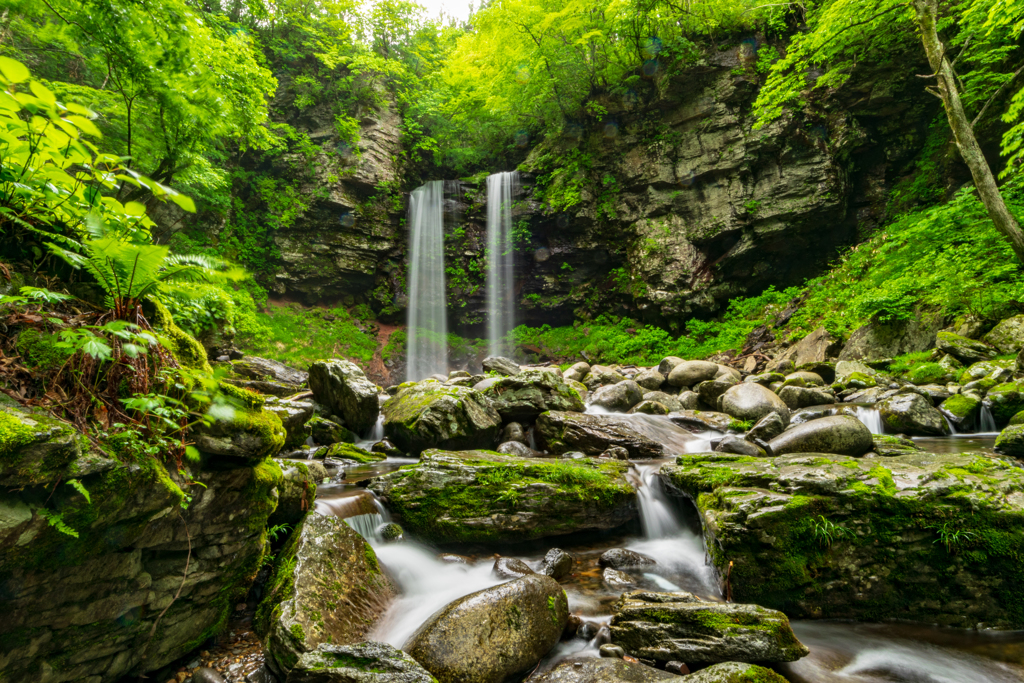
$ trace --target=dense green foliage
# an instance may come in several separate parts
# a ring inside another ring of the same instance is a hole
[[[238,342],[253,353],[298,367],[304,367],[321,358],[345,357],[364,365],[372,359],[377,346],[376,338],[355,318],[344,308],[321,309],[317,308],[307,309],[295,305],[269,308],[266,312],[257,312],[254,317],[254,326],[248,330],[241,330]]]

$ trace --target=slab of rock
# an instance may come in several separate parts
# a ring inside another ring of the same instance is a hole
[[[566,412],[552,411],[539,415],[536,425],[536,435],[539,447],[555,454],[577,451],[593,456],[599,455],[614,445],[625,448],[632,459],[647,459],[660,457],[664,452],[663,445],[643,435],[623,421],[618,421],[610,417]]]
[[[667,376],[667,381],[671,386],[680,387],[692,387],[704,381],[714,379],[720,370],[718,365],[708,361],[684,361],[674,366]]]
[[[780,368],[795,367],[808,363],[825,361],[835,357],[842,348],[842,342],[829,334],[823,327],[819,327],[783,353],[768,363],[765,370],[770,372]]]
[[[835,396],[829,392],[818,388],[808,388],[790,385],[781,388],[778,395],[789,408],[793,410],[814,406],[823,405],[829,405],[835,403]]]
[[[288,677],[288,683],[436,683],[436,679],[407,654],[387,643],[375,642],[363,642],[350,645],[320,644],[317,649],[302,655]]]
[[[787,679],[773,670],[753,664],[736,662],[726,662],[713,665],[687,676],[687,683],[734,683],[738,682],[765,683],[787,683]]]
[[[661,391],[655,391],[653,392],[648,392],[643,395],[643,402],[651,402],[658,403],[664,406],[671,412],[679,411],[685,409],[678,397]],[[691,409],[696,407],[696,399],[693,405],[688,407]],[[694,394],[694,399],[698,398]]]
[[[368,380],[362,370],[350,361],[339,359],[315,361],[311,366],[309,373],[309,385],[317,402],[323,404],[334,414],[342,418],[348,428],[360,435],[368,433],[376,422],[379,414],[378,392],[376,386]]]
[[[942,436],[949,433],[949,428],[941,412],[933,406],[930,400],[916,393],[901,393],[886,399],[877,405],[884,425],[889,432],[906,434],[913,436]]]
[[[585,362],[578,362],[563,372],[563,379],[581,382],[591,370],[591,366]]]
[[[599,565],[602,567],[609,567],[615,569],[637,567],[652,566],[657,563],[654,559],[640,553],[631,550],[620,548],[613,548],[604,552],[599,559]]]
[[[734,417],[722,412],[699,410],[683,410],[669,414],[670,418],[674,423],[692,430],[701,431],[711,430],[724,432],[732,428],[737,423]]]
[[[268,665],[283,678],[296,664],[300,656],[315,649],[322,643],[349,644],[363,641],[376,619],[382,615],[398,591],[383,572],[371,547],[356,531],[339,518],[313,513],[306,516],[278,557],[273,576],[268,583],[253,625],[263,641]]]
[[[677,675],[635,662],[628,662],[620,658],[594,657],[584,657],[580,656],[564,659],[552,670],[530,680],[539,683],[655,683],[678,680]]]
[[[719,441],[714,450],[720,452],[751,456],[752,457],[763,457],[767,454],[763,448],[752,441],[735,435],[727,435]]]
[[[385,435],[402,451],[414,456],[428,448],[471,449],[492,447],[502,422],[500,415],[484,394],[465,387],[449,386],[437,382],[426,381],[405,386],[383,405]]]
[[[558,374],[532,369],[525,369],[513,376],[503,377],[493,382],[482,392],[504,421],[517,421],[532,422],[540,413],[551,410],[583,412],[585,406],[577,391],[567,384]]]
[[[855,417],[844,415],[837,415],[812,420],[790,428],[771,440],[769,444],[774,455],[783,455],[793,453],[830,453],[855,457],[863,455],[871,450],[873,445],[872,434],[864,424]]]
[[[923,451],[915,443],[912,439],[896,435],[872,434],[873,445],[871,451],[880,456],[885,457],[891,457],[912,454]]]
[[[530,671],[559,640],[569,616],[566,595],[555,579],[546,576],[534,574],[470,594],[451,603],[433,616],[416,631],[405,645],[405,650],[440,681],[448,683],[473,683],[510,681]]]
[[[497,577],[504,580],[517,578],[536,573],[526,563],[519,559],[507,557],[498,557],[495,561],[492,568],[492,573]]]
[[[982,405],[981,399],[975,395],[967,394],[955,394],[948,397],[939,405],[938,409],[958,432],[972,431],[975,429]]]
[[[790,409],[782,399],[769,389],[758,384],[744,382],[729,388],[722,396],[718,406],[720,410],[739,420],[755,422],[773,412],[779,414],[785,423],[789,421]]]
[[[528,458],[544,457],[544,453],[534,450],[527,445],[517,441],[507,441],[498,445],[496,452],[506,455]]]
[[[0,459],[0,485],[14,487],[32,486],[49,481],[53,474],[77,460],[82,454],[83,438],[70,426],[40,411],[23,408],[4,395],[0,400],[0,452],[4,453]]]
[[[791,617],[875,620],[890,618],[962,628],[983,624],[989,628],[1020,629],[1024,624],[1019,587],[1019,559],[1024,549],[1024,470],[978,454],[951,455],[923,453],[868,459],[823,454],[788,455],[760,460],[712,453],[678,457],[676,465],[662,467],[661,474],[669,489],[693,499],[701,515],[708,554],[723,577],[730,563],[733,599],[785,611]],[[961,530],[976,535],[955,540],[948,533],[950,519]],[[983,539],[999,537],[999,544],[989,544]],[[983,546],[984,552],[969,551]]]
[[[935,345],[936,335],[943,325],[943,316],[938,314],[920,314],[914,319],[887,324],[878,322],[872,322],[854,331],[838,356],[839,361],[865,360],[870,361],[891,358],[908,353],[923,351],[931,348]]]
[[[612,642],[623,647],[632,656],[663,662],[677,660],[689,663],[748,662],[790,662],[807,655],[809,651],[796,637],[785,614],[775,610],[748,604],[706,602],[686,592],[661,593],[644,591],[634,591],[623,595],[616,605],[610,625]]]
[[[236,401],[231,419],[218,419],[209,424],[199,423],[193,427],[192,435],[196,448],[205,453],[252,462],[257,462],[278,453],[285,444],[286,432],[279,417],[263,408],[265,398],[249,390],[223,386]]]
[[[482,367],[485,372],[494,372],[504,376],[511,376],[518,375],[521,371],[520,366],[514,361],[508,358],[493,356],[489,356],[482,361]]]
[[[984,342],[967,338],[947,331],[941,331],[937,334],[936,346],[940,351],[950,354],[962,362],[969,364],[994,358],[999,353],[995,348]]]
[[[369,487],[379,495],[397,521],[416,537],[433,542],[501,542],[530,540],[591,529],[611,529],[637,517],[635,491],[624,477],[630,465],[619,461],[529,459],[507,456],[487,451],[450,452],[431,450],[423,453],[419,464],[373,480]]]
[[[301,370],[296,369],[274,360],[248,355],[240,359],[231,362],[232,371],[239,376],[254,380],[273,380],[285,384],[292,385],[297,392],[307,381],[309,373]]]
[[[654,401],[644,400],[629,410],[629,414],[663,415],[667,415],[671,411],[667,406],[659,402]]]
[[[305,426],[314,413],[314,402],[306,400],[285,400],[277,398],[268,398],[264,405],[264,409],[278,416],[286,433],[285,447],[293,447],[302,445],[310,434]]]
[[[640,385],[632,380],[624,380],[613,385],[606,385],[600,387],[590,395],[589,402],[613,412],[620,412],[624,413],[642,401],[644,392]]]

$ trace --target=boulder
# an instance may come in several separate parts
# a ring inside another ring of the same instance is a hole
[[[428,448],[470,449],[491,447],[501,425],[501,417],[484,394],[465,387],[449,386],[430,381],[406,385],[383,405],[385,435],[403,452],[415,455]]]
[[[519,559],[507,557],[498,557],[493,564],[492,573],[498,578],[505,580],[518,578],[535,573],[526,563]]]
[[[667,408],[671,412],[684,409],[677,397],[661,391],[648,392],[643,395],[643,402],[652,402],[659,403]]]
[[[563,378],[567,380],[571,380],[579,382],[583,380],[590,371],[592,366],[585,362],[578,362],[563,372]]]
[[[733,600],[785,611],[791,617],[874,621],[894,619],[962,628],[984,624],[987,628],[1018,629],[1024,626],[1024,598],[1019,589],[1019,558],[1024,552],[1024,470],[979,454],[934,454],[922,452],[887,458],[859,458],[821,454],[790,455],[759,459],[722,455],[678,456],[675,466],[665,466],[659,471],[669,488],[693,500],[703,521],[704,538],[711,560],[723,577],[730,569]]]
[[[24,409],[4,395],[0,399],[0,460],[0,485],[8,487],[23,487],[45,483],[56,472],[76,461],[82,454],[83,439],[67,424],[53,418],[41,410]]]
[[[719,370],[718,364],[707,361],[683,361],[675,366],[667,376],[667,381],[671,386],[680,387],[692,387],[704,381],[714,379]]]
[[[996,349],[1001,354],[1015,354],[1024,348],[1024,315],[1019,315],[1004,320],[997,324],[984,338],[985,342]]]
[[[635,578],[624,572],[609,567],[605,567],[602,572],[602,580],[605,585],[614,591],[621,591],[628,588],[635,587],[637,582]]]
[[[873,434],[872,437],[873,442],[872,451],[876,454],[883,457],[892,457],[920,452],[922,449],[916,445],[914,441],[906,437],[895,435]]]
[[[703,431],[719,431],[724,432],[734,428],[739,429],[743,427],[736,419],[726,413],[703,410],[682,410],[668,415],[673,422],[690,430]]]
[[[773,670],[753,664],[736,662],[725,662],[716,664],[689,675],[687,683],[736,683],[740,682],[761,683],[787,683],[787,679]]]
[[[754,457],[763,457],[767,454],[764,449],[751,441],[734,435],[727,435],[719,441],[714,450],[717,452],[729,453],[749,456]]]
[[[806,370],[800,370],[786,375],[785,381],[799,381],[803,383],[799,386],[818,387],[823,386],[827,383],[820,374]]]
[[[722,395],[732,386],[737,385],[737,381],[730,376],[723,379],[708,380],[701,383],[695,387],[695,391],[703,405],[711,407],[716,407],[718,402],[718,398]]]
[[[930,400],[923,397],[916,393],[901,393],[881,401],[878,405],[879,412],[887,431],[915,436],[941,436],[947,434],[949,430],[942,413],[933,406]]]
[[[773,412],[778,414],[787,423],[791,411],[782,399],[770,390],[756,383],[748,383],[744,382],[729,388],[722,396],[718,407],[722,411],[739,420],[755,422]]]
[[[222,389],[234,402],[233,417],[216,420],[209,424],[197,423],[192,430],[192,437],[196,448],[204,453],[252,462],[257,462],[278,453],[285,444],[286,433],[279,417],[263,409],[265,398],[250,390],[221,385]]]
[[[274,397],[268,397],[265,402],[264,409],[278,416],[286,433],[285,447],[295,447],[303,444],[309,435],[309,431],[305,426],[313,415],[315,407],[313,401],[295,400],[285,400]]]
[[[835,403],[835,399],[834,395],[821,389],[800,387],[801,386],[785,386],[779,391],[778,395],[789,408],[793,410],[812,406],[823,405],[827,405]]]
[[[958,432],[975,431],[982,404],[981,398],[971,394],[955,394],[944,400],[939,406],[938,409]]]
[[[630,550],[622,548],[613,548],[604,552],[599,559],[599,565],[602,567],[609,567],[615,569],[637,567],[652,566],[657,563],[654,559],[640,553]]]
[[[687,592],[660,593],[643,591],[634,591],[623,595],[616,604],[610,624],[612,642],[621,646],[632,656],[663,662],[677,660],[689,663],[748,662],[785,662],[796,661],[810,652],[796,637],[785,613],[750,604],[706,602]]]
[[[650,368],[643,370],[635,375],[633,379],[639,386],[648,391],[658,391],[666,380],[665,376],[655,368]]]
[[[592,393],[589,400],[592,405],[596,405],[614,412],[625,412],[642,401],[644,391],[634,380],[625,380],[612,385],[602,386]],[[556,410],[559,408],[550,408]]]
[[[823,327],[819,327],[767,364],[766,371],[770,372],[780,368],[801,366],[808,363],[825,361],[835,357],[842,348],[842,342],[828,333]]]
[[[561,580],[571,575],[575,560],[572,554],[557,548],[551,548],[544,556],[539,572],[560,581]]]
[[[263,641],[267,664],[283,678],[296,664],[301,655],[316,649],[322,643],[341,645],[361,642],[398,591],[382,571],[372,547],[361,536],[340,518],[314,513],[306,516],[278,557],[273,576],[268,582],[253,625]]]
[[[482,361],[482,367],[485,372],[493,372],[505,376],[513,376],[518,375],[521,371],[520,365],[514,361],[508,358],[493,356],[489,356]]]
[[[869,376],[875,375],[875,371],[863,363],[853,360],[842,360],[836,363],[835,373],[837,382],[844,382],[849,377],[854,374],[859,374]]]
[[[854,331],[838,356],[839,361],[865,360],[870,361],[891,358],[909,353],[922,351],[932,348],[935,344],[937,333],[943,324],[942,314],[917,314],[914,319],[897,321],[892,323],[872,322]]]
[[[984,342],[967,338],[948,331],[941,331],[937,334],[936,346],[939,350],[953,356],[964,363],[973,363],[994,358],[998,353],[995,348]]]
[[[399,523],[417,538],[433,542],[500,542],[523,541],[593,529],[613,529],[637,516],[635,492],[624,476],[630,465],[619,461],[529,459],[507,456],[487,451],[448,452],[432,450],[422,453],[420,463],[370,481],[370,488],[377,493]]]
[[[669,356],[661,360],[657,368],[658,372],[667,378],[673,369],[680,364],[685,362],[682,358]]]
[[[667,406],[659,402],[647,400],[644,400],[629,410],[629,414],[665,415],[671,412]]]
[[[596,457],[612,446],[620,446],[626,449],[632,459],[646,459],[660,457],[664,451],[664,446],[633,429],[627,422],[611,419],[607,416],[602,416],[552,411],[539,415],[536,425],[536,435],[539,447],[551,453],[559,454],[571,451],[579,451]]]
[[[282,481],[278,488],[278,505],[268,520],[268,526],[283,524],[294,526],[300,522],[308,510],[313,508],[317,484],[327,478],[327,472],[321,463],[315,461],[279,460],[283,475]]]
[[[248,355],[231,362],[232,371],[239,376],[254,380],[272,380],[283,384],[292,385],[294,389],[293,393],[301,388],[308,380],[309,373],[296,369],[274,360]]]
[[[1014,366],[1017,372],[1024,374],[1024,349],[1022,349],[1017,355],[1014,362]]]
[[[1020,382],[1008,382],[992,387],[987,393],[984,400],[984,405],[988,407],[997,425],[1005,426],[1014,415],[1024,409],[1024,381]]]
[[[556,667],[546,673],[529,678],[532,683],[656,683],[678,680],[677,675],[636,662],[628,662],[620,658],[608,657],[598,657],[574,656],[560,661]]]
[[[785,379],[785,375],[775,372],[767,372],[761,374],[748,376],[742,381],[760,384],[765,387],[768,387],[777,382],[782,383]]]
[[[533,369],[526,369],[513,376],[503,377],[492,383],[482,392],[504,421],[515,421],[532,422],[540,413],[550,410],[582,412],[585,408],[582,397],[557,374]]]
[[[404,647],[408,653],[442,683],[498,683],[515,680],[530,671],[559,640],[569,616],[566,594],[555,580],[546,576],[533,574],[474,593],[452,602],[433,616],[412,635]]]
[[[502,442],[496,449],[496,452],[507,455],[530,458],[543,457],[544,454],[531,448],[527,445],[517,441]]]
[[[354,443],[359,439],[358,435],[345,427],[332,420],[319,416],[314,415],[306,424],[305,427],[316,444],[324,446],[341,442],[350,443]]]
[[[360,435],[368,433],[376,422],[379,414],[379,407],[377,387],[367,379],[362,370],[350,361],[338,359],[316,361],[311,365],[309,373],[309,385],[317,402],[323,404],[334,414],[342,418],[348,428]]]
[[[384,453],[368,451],[358,447],[353,444],[344,442],[338,442],[322,449],[318,451],[316,457],[330,458],[338,460],[345,460],[365,464],[383,460],[387,457]],[[323,452],[322,456],[319,454]]]
[[[520,423],[516,422],[510,422],[504,426],[501,433],[500,442],[514,441],[528,445],[529,443],[529,438],[526,431]]]
[[[1013,364],[1009,361],[981,361],[971,365],[960,372],[958,380],[960,384],[965,384],[982,379],[989,376],[995,376],[999,374],[1001,370],[1010,369],[1007,367]]]
[[[594,365],[582,381],[589,391],[593,391],[602,385],[613,384],[623,381],[627,378],[617,370],[606,366]]]
[[[363,642],[349,645],[320,644],[317,649],[303,654],[287,678],[288,683],[436,683],[436,679],[407,654],[387,643],[373,642]]]
[[[1002,454],[1024,459],[1024,424],[1009,425],[998,435],[994,447],[996,452]]]
[[[793,453],[831,453],[856,457],[863,455],[872,449],[873,442],[871,433],[865,425],[855,417],[844,415],[837,415],[808,421],[790,428],[768,442],[775,456]]]
[[[906,380],[913,384],[918,386],[936,383],[944,383],[954,378],[956,376],[940,363],[923,363],[913,366],[905,375]]]
[[[786,426],[782,419],[778,414],[773,412],[765,416],[756,422],[751,428],[746,435],[749,440],[759,439],[767,442],[779,435],[785,430]]]

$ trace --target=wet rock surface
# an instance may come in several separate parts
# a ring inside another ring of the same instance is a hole
[[[566,596],[559,584],[550,577],[534,574],[468,595],[451,603],[424,623],[410,638],[405,647],[407,652],[442,683],[474,683],[510,681],[527,672],[558,642],[569,616]]]
[[[783,455],[793,453],[831,453],[852,456],[860,456],[870,451],[873,445],[872,434],[862,422],[855,417],[844,415],[837,415],[811,420],[787,429],[768,443],[774,455]]]
[[[643,664],[627,662],[619,658],[572,657],[560,662],[553,670],[529,680],[539,683],[652,683],[679,679],[676,675]]]
[[[740,662],[790,662],[807,655],[810,651],[796,638],[784,613],[755,605],[705,602],[686,592],[662,593],[635,591],[623,595],[610,622],[612,641],[634,656],[665,662],[676,660],[699,664],[735,661]]]
[[[502,422],[500,415],[483,394],[466,387],[448,386],[435,382],[428,381],[405,386],[383,405],[385,435],[401,450],[411,455],[416,455],[428,448],[472,449],[492,447]]]
[[[789,421],[790,409],[782,399],[772,391],[758,384],[744,382],[731,387],[723,393],[719,403],[720,410],[737,419],[755,422],[773,412],[778,414],[784,421]]]
[[[827,454],[790,455],[759,459],[713,454],[680,455],[675,465],[665,465],[660,472],[670,488],[694,500],[702,517],[706,546],[715,565],[724,577],[730,563],[733,599],[781,610],[792,617],[882,620],[893,618],[967,628],[981,623],[995,628],[1019,628],[1024,625],[1017,611],[1022,599],[1015,588],[1018,554],[1024,551],[1024,472],[1000,460],[976,454],[952,455],[919,453],[867,460]],[[966,521],[955,529],[948,524],[951,513]],[[983,555],[966,552],[969,547],[985,547]]]
[[[916,393],[902,393],[887,399],[879,403],[878,408],[888,432],[919,436],[939,436],[947,434],[949,430],[942,413],[932,405],[930,401]]]
[[[634,490],[624,477],[629,465],[619,461],[525,459],[484,451],[451,452],[432,450],[423,453],[419,464],[373,480],[369,487],[378,494],[401,525],[419,538],[430,541],[498,542],[529,540],[590,529],[612,529],[636,517],[637,510]]]
[[[406,653],[386,643],[364,642],[350,645],[320,644],[316,650],[303,654],[287,678],[288,683],[433,683],[435,678]]]
[[[573,451],[579,451],[589,455],[599,455],[612,446],[624,447],[632,459],[643,459],[660,457],[664,451],[663,445],[645,436],[634,429],[625,421],[619,421],[602,416],[552,411],[540,415],[536,424],[538,444],[541,448],[557,454]]]
[[[331,412],[343,418],[346,427],[358,434],[365,434],[373,427],[379,414],[379,405],[376,386],[368,380],[360,368],[349,361],[337,359],[313,362],[309,372],[309,385],[317,401],[329,408]]]
[[[540,413],[550,410],[582,412],[585,407],[579,394],[559,376],[550,372],[526,369],[512,376],[501,378],[489,385],[482,393],[488,400],[504,421],[533,422]]]

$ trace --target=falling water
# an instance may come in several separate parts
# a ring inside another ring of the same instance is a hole
[[[487,261],[488,351],[491,356],[509,356],[507,336],[514,326],[513,244],[512,239],[512,200],[518,188],[518,172],[503,172],[490,175],[487,179]]]
[[[447,334],[444,257],[443,213],[444,181],[431,181],[411,192],[409,213],[410,249],[409,305],[408,310],[407,375],[408,380],[420,380],[432,374],[447,374]]]
[[[884,430],[880,412],[877,408],[870,406],[856,406],[856,416],[869,430],[873,434],[883,434]]]
[[[638,465],[638,473],[637,492],[642,525],[645,537],[649,539],[656,539],[665,538],[677,535],[682,532],[682,528],[663,491],[661,481],[657,474],[659,465]]]
[[[997,432],[998,430],[993,416],[989,407],[983,404],[980,413],[980,432],[982,433]]]

